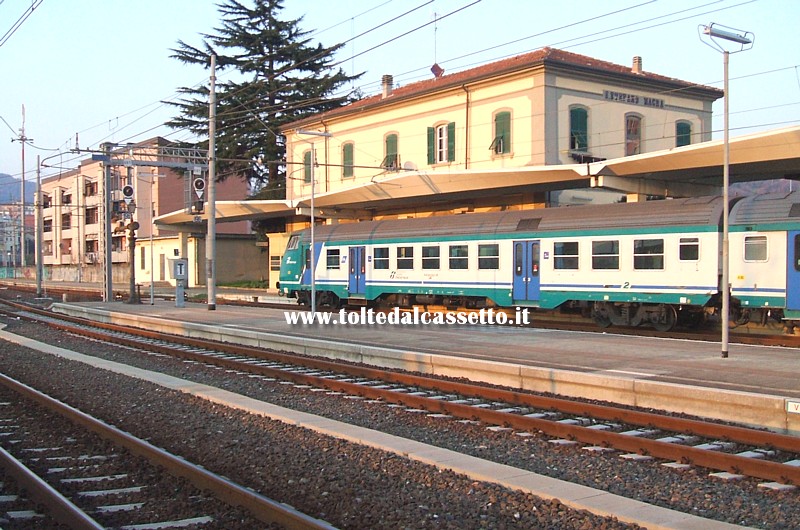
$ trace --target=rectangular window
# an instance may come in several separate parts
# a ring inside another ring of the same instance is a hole
[[[71,197],[71,193],[67,193],[62,191],[62,204],[64,205],[68,205],[72,203]]]
[[[145,247],[141,246],[143,247],[140,247],[140,269],[144,270],[146,268],[145,251]]]
[[[499,269],[499,244],[483,244],[478,246],[478,269],[492,269],[496,270]]]
[[[67,213],[66,214],[62,214],[61,219],[61,226],[63,229],[67,229],[71,228],[71,214]]]
[[[634,269],[641,270],[663,270],[664,266],[664,246],[663,239],[644,239],[640,240],[634,240]]]
[[[440,269],[440,248],[437,246],[422,246],[422,268],[427,270],[436,269]]]
[[[90,224],[97,224],[99,221],[98,208],[87,208],[85,212],[85,224],[89,225]]]
[[[43,232],[47,233],[48,232],[52,232],[53,226],[53,220],[51,219],[44,219],[43,222]]]
[[[281,256],[270,256],[270,271],[277,272],[281,271],[280,270]]]
[[[447,128],[445,124],[436,128],[436,162],[438,163],[447,162],[447,142],[448,144]]]
[[[467,245],[450,245],[449,250],[449,268],[457,270],[462,269],[468,269],[468,249]]]
[[[373,269],[389,269],[389,251],[388,247],[374,248],[373,261]]]
[[[340,249],[326,249],[326,269],[330,270],[334,269],[338,270],[340,267]]]
[[[397,269],[414,269],[413,260],[413,247],[407,246],[403,247],[397,247]]]
[[[699,238],[680,238],[679,245],[679,261],[699,261]]]
[[[606,240],[604,241],[592,241],[592,269],[599,270],[619,270],[619,240]]]
[[[747,262],[766,262],[768,258],[767,237],[765,236],[746,236],[744,240],[744,260]]]
[[[554,268],[564,270],[577,270],[579,267],[579,246],[578,242],[575,241],[571,242],[554,242]]]
[[[287,245],[287,250],[294,250],[298,248],[300,237],[299,235],[294,235],[290,237],[290,238]]]
[[[97,182],[86,181],[84,188],[84,195],[88,197],[89,196],[93,196],[97,195],[98,187]]]

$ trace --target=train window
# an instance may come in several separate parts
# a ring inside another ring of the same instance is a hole
[[[450,245],[449,250],[449,269],[468,269],[468,245]]]
[[[679,245],[679,261],[699,261],[699,238],[680,238]]]
[[[298,248],[300,237],[299,235],[294,235],[290,237],[290,238],[287,245],[287,250],[294,250]]]
[[[413,269],[413,247],[407,246],[397,247],[397,269]]]
[[[663,239],[642,239],[638,240],[634,240],[634,269],[643,270],[663,270],[664,266],[664,243]]]
[[[499,244],[484,244],[478,246],[478,269],[499,269]]]
[[[606,269],[619,269],[619,240],[606,240],[604,241],[592,241],[592,268],[597,270]]]
[[[579,247],[578,242],[554,242],[554,269],[579,269]]]
[[[373,260],[373,269],[389,269],[389,247],[380,247],[374,249]]]
[[[326,258],[326,269],[330,270],[333,269],[340,269],[340,249],[327,249]]]
[[[767,240],[767,236],[745,236],[744,243],[744,260],[747,262],[751,261],[758,262],[766,262],[768,257]]]
[[[437,246],[422,246],[422,268],[430,270],[431,269],[440,269],[440,248]]]

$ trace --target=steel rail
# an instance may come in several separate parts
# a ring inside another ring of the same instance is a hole
[[[219,358],[154,344],[144,344],[136,340],[77,328],[54,322],[54,326],[101,340],[172,355],[238,370],[245,368],[254,373],[394,403],[515,428],[540,431],[548,435],[706,467],[784,483],[800,485],[800,467],[664,442],[519,415],[477,408],[472,406],[404,394],[383,389],[262,366],[243,364],[236,360]],[[169,337],[170,341],[189,346],[248,356],[320,370],[331,371],[425,389],[540,409],[549,410],[715,439],[800,453],[800,438],[772,432],[661,415],[605,405],[599,405],[432,378],[274,352],[243,346],[165,334],[73,317],[64,319],[87,326],[155,339]]]
[[[104,528],[91,517],[43,480],[26,466],[3,448],[0,448],[0,464],[6,471],[20,486],[26,490],[26,496],[44,507],[46,512],[55,520],[66,525],[75,530],[100,530]]]
[[[277,502],[185,460],[74,408],[5,375],[0,373],[0,382],[25,397],[61,414],[74,423],[82,426],[150,461],[165,468],[172,475],[186,479],[199,489],[211,491],[221,500],[233,506],[241,506],[262,522],[279,524],[291,530],[336,530],[330,524],[302,513],[287,505]]]

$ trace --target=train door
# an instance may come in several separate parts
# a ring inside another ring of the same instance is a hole
[[[540,278],[539,274],[540,256],[540,240],[527,240],[525,241],[514,241],[513,246],[513,252],[514,272],[512,296],[515,301],[538,301],[540,296]]]
[[[366,261],[365,246],[349,247],[349,267],[348,290],[350,295],[365,295],[365,281]]]
[[[311,285],[311,256],[310,245],[305,248],[305,263],[301,279],[302,285]],[[314,265],[313,269],[315,270],[319,262],[323,244],[322,242],[317,242],[314,246],[315,250],[314,255]]]
[[[793,310],[800,310],[800,231],[788,231],[788,245],[787,254],[788,258],[786,286],[786,309]]]

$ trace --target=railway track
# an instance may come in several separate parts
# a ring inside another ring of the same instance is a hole
[[[0,459],[5,475],[24,490],[30,502],[30,508],[19,510],[19,498],[7,498],[18,506],[6,511],[5,528],[73,528],[79,529],[200,527],[226,529],[264,527],[272,528],[329,529],[330,525],[302,514],[164,451],[50,397],[7,376],[0,375]],[[44,511],[36,510],[39,505],[46,507]]]
[[[772,321],[766,326],[752,324],[741,325],[731,328],[729,342],[743,344],[800,348],[800,335],[787,333],[780,323]],[[668,332],[663,332],[647,327],[621,327],[617,326],[610,328],[615,334],[635,336],[716,342],[720,340],[719,325],[709,324],[697,329],[674,329]],[[582,317],[576,313],[563,314],[553,311],[533,312],[530,327],[546,329],[600,333],[608,332],[609,328],[600,328],[590,319]],[[303,310],[309,307],[291,303],[281,303],[227,299],[219,298],[216,302],[221,305],[234,305],[285,310]],[[91,301],[101,301],[100,293],[96,290],[61,290],[50,287],[49,292],[54,299],[60,299],[64,293],[71,299]],[[13,290],[22,293],[35,293],[35,289],[27,285],[19,284],[13,286]],[[127,298],[127,294],[118,293],[122,300]],[[514,312],[508,312],[509,319],[514,316]],[[446,311],[446,308],[435,308],[441,310]],[[422,308],[426,310],[433,308]]]
[[[695,466],[721,473],[722,478],[753,477],[763,481],[762,488],[777,488],[800,484],[800,438],[775,433],[605,405],[594,404],[427,377],[311,358],[305,358],[252,348],[172,336],[69,318],[57,320],[45,311],[35,310],[36,316],[65,331],[133,348],[146,350],[223,368],[234,373],[279,379],[304,387],[354,396],[468,421],[480,421],[500,429],[512,429],[522,436],[540,433],[552,438],[553,443],[562,444],[581,443],[588,450],[600,452],[616,451],[628,458],[636,460],[656,458],[671,466]],[[25,309],[32,319],[34,310]]]

